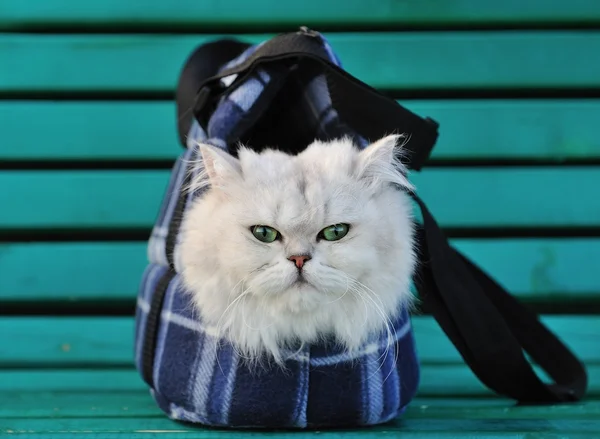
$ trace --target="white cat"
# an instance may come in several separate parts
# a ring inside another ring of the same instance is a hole
[[[278,362],[285,361],[282,349],[294,343],[314,343],[322,336],[332,336],[348,350],[356,350],[373,332],[384,330],[399,306],[411,306],[410,284],[416,262],[411,199],[399,186],[412,189],[397,156],[402,147],[397,143],[400,136],[388,136],[360,151],[348,138],[329,142],[314,142],[296,156],[269,149],[260,153],[241,147],[237,159],[213,146],[200,145],[204,170],[191,186],[191,191],[208,186],[208,191],[194,202],[183,219],[180,252],[183,282],[205,323],[214,327],[245,357],[255,359],[267,352]]]

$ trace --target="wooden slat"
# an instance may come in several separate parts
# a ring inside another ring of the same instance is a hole
[[[5,335],[0,348],[0,365],[39,365],[80,364],[84,366],[101,365],[131,365],[133,360],[133,346],[134,322],[132,318],[124,318],[56,317],[2,317],[0,321],[0,334]]]
[[[158,159],[173,159],[183,151],[177,138],[175,106],[173,102],[139,102],[121,101],[97,102],[0,101],[0,159],[31,159],[35,160],[54,159],[135,159],[139,160]],[[36,128],[32,130],[33,120]]]
[[[600,198],[594,188],[600,187],[600,167],[532,168],[453,169],[449,168],[430,168],[411,176],[420,194],[440,224],[447,227],[489,227],[598,226],[600,222]],[[0,228],[11,229],[38,228],[87,228],[108,229],[116,227],[150,227],[155,220],[169,177],[169,171],[0,171],[0,187],[11,188],[11,191],[0,191],[0,206],[7,206],[0,217]]]
[[[176,118],[174,102],[72,102],[6,101],[0,103],[0,159],[21,160],[62,160],[66,159],[81,160],[128,160],[173,159],[183,151],[178,142],[175,122]],[[596,121],[600,119],[600,100],[483,100],[443,101],[399,101],[402,105],[422,116],[432,117],[441,124],[439,139],[431,157],[435,159],[535,159],[551,160],[600,158],[600,138],[597,134]],[[31,122],[35,120],[35,131],[31,134]]]
[[[140,26],[151,26],[156,29],[186,25],[195,25],[197,29],[216,26],[225,26],[233,28],[297,26],[303,24],[314,26],[359,26],[437,24],[471,24],[566,23],[600,22],[600,9],[597,4],[589,0],[576,0],[566,3],[559,0],[529,0],[526,5],[516,0],[508,0],[501,3],[482,2],[475,0],[463,0],[433,5],[421,2],[399,2],[392,0],[383,0],[368,4],[360,0],[330,0],[326,2],[309,0],[300,3],[271,0],[257,0],[250,3],[240,0],[224,3],[177,0],[167,4],[158,1],[148,2],[137,0],[125,3],[118,0],[105,0],[101,2],[83,3],[73,0],[31,0],[26,3],[19,0],[3,0],[0,11],[0,29],[20,29],[25,26],[100,25],[122,25],[134,29]]]
[[[161,418],[165,416],[155,404],[148,392],[140,389],[136,391],[116,392],[93,391],[89,392],[74,392],[70,391],[54,392],[41,391],[37,392],[7,392],[0,395],[0,420],[7,422],[11,419],[22,418],[25,412],[28,418],[78,418],[113,417],[134,419],[144,417]],[[542,416],[548,419],[560,419],[583,420],[600,418],[600,400],[591,399],[574,406],[565,405],[516,407],[507,400],[498,398],[447,398],[417,397],[412,402],[403,419],[451,419],[456,416],[472,419],[484,419],[496,416],[502,411],[504,420],[519,419],[533,420]],[[110,371],[105,378],[111,378]]]
[[[107,302],[116,299],[133,300],[137,293],[142,273],[146,265],[146,242],[82,243],[0,243],[0,301],[21,301],[58,300],[68,301],[87,300]],[[600,239],[493,239],[487,240],[453,239],[452,243],[494,277],[512,293],[523,299],[535,301],[544,300],[561,301],[597,298],[600,302],[600,280],[595,269],[596,261],[600,260]]]
[[[103,365],[121,366],[131,366],[133,356],[133,317],[0,317],[0,334],[6,335],[0,342],[0,367],[24,365],[42,367],[46,365],[84,365],[91,367]],[[597,341],[597,335],[600,331],[600,316],[543,316],[542,320],[567,343],[582,360],[591,364],[600,364],[600,352]],[[420,359],[425,364],[463,364],[463,360],[432,317],[426,316],[415,316],[413,322]]]
[[[133,392],[147,391],[147,385],[142,379],[140,374],[134,369],[132,364],[120,369],[99,368],[95,369],[91,368],[79,369],[75,368],[61,369],[0,369],[0,394],[10,393],[45,392],[56,392],[61,391],[65,392],[90,393],[101,391],[106,392],[135,393]]]
[[[600,58],[586,55],[600,52],[600,32],[486,32],[329,34],[329,39],[348,72],[374,87],[386,89],[428,89],[529,88],[596,87],[600,85]],[[173,91],[185,59],[197,45],[215,38],[217,36],[123,35],[34,35],[4,34],[0,38],[0,92],[94,91]],[[268,35],[240,36],[252,42],[263,41]]]
[[[120,369],[28,369],[24,370],[0,369],[0,396],[9,393],[27,393],[38,394],[42,392],[76,392],[80,394],[94,393],[99,391],[106,392],[122,393],[147,392],[147,385],[142,381],[140,373],[130,366]],[[494,394],[482,384],[465,364],[449,364],[445,365],[423,364],[420,371],[421,377],[418,393],[419,397],[453,396],[457,397],[476,396],[488,396]],[[600,364],[587,364],[589,387],[588,385],[588,396],[600,396]]]
[[[451,364],[445,365],[423,364],[420,371],[421,376],[419,386],[418,395],[422,397],[431,396],[445,396],[454,397],[477,396],[484,396],[493,395],[492,391],[485,387],[467,366],[463,364]],[[588,375],[588,389],[587,396],[600,396],[600,365],[594,364],[587,364],[586,367]],[[537,367],[533,367],[539,375],[543,377],[544,375]]]
[[[537,416],[529,419],[512,419],[507,417],[507,405],[488,411],[487,416],[476,419],[471,418],[472,408],[467,405],[443,418],[435,417],[413,417],[409,415],[387,424],[367,429],[339,430],[278,431],[276,437],[280,439],[314,438],[327,439],[375,439],[381,437],[401,437],[405,439],[506,439],[535,439],[539,438],[582,439],[597,438],[600,434],[600,421],[595,417],[597,412],[596,404],[589,408],[589,416],[572,419],[568,413],[577,412],[578,408],[568,406],[554,413],[540,407]],[[132,418],[113,417],[57,418],[12,418],[2,422],[0,433],[10,433],[20,436],[26,433],[25,437],[71,437],[75,434],[96,434],[104,438],[126,437],[135,439],[149,437],[171,438],[220,439],[224,438],[241,439],[248,437],[248,432],[237,430],[208,429],[171,421],[164,416]],[[515,417],[520,414],[520,410],[514,410]]]
[[[51,300],[74,301],[80,300],[109,301],[116,299],[132,299],[136,296],[142,273],[147,263],[146,250],[146,243],[124,242],[104,243],[30,243],[0,244],[0,270],[4,275],[0,277],[0,300],[34,301],[41,300]]]

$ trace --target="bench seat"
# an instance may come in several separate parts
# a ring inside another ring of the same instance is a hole
[[[11,390],[0,393],[0,418],[1,432],[15,435],[63,437],[78,433],[93,433],[101,437],[161,437],[166,439],[177,437],[218,438],[246,438],[248,433],[199,428],[167,420],[149,398],[148,394],[133,373],[126,373],[131,389],[99,389],[95,379],[100,377],[109,383],[112,375],[118,375],[119,381],[124,379],[122,372],[104,371],[101,376],[90,374],[80,389],[60,390]],[[564,438],[594,438],[600,436],[600,398],[593,398],[572,406],[536,407],[516,407],[511,402],[493,397],[477,396],[447,397],[417,397],[403,418],[385,425],[350,431],[320,431],[297,433],[278,432],[277,437],[359,438],[398,437],[414,439],[429,438],[459,439],[466,438]],[[11,375],[4,375],[0,380],[1,389]],[[64,380],[70,380],[67,371],[60,371]],[[58,387],[57,382],[49,387]],[[73,370],[74,375],[81,371]]]
[[[146,386],[131,362],[133,321],[132,317],[32,317],[0,317],[0,331],[4,336],[1,346],[3,367],[0,371],[0,433],[61,437],[76,433],[95,433],[103,436],[144,437],[160,432],[162,437],[237,437],[237,434],[185,425],[168,420],[152,400]],[[430,316],[414,316],[413,321],[422,363],[421,384],[418,395],[403,418],[386,425],[343,433],[355,437],[374,437],[382,433],[412,438],[459,438],[466,437],[489,438],[514,437],[531,439],[538,437],[593,438],[600,434],[600,350],[597,343],[597,335],[600,331],[600,320],[594,316],[548,316],[544,318],[549,327],[561,333],[565,340],[588,365],[590,384],[589,396],[585,401],[569,405],[517,407],[513,401],[492,395],[463,363]],[[336,437],[341,433],[320,431],[301,434]]]

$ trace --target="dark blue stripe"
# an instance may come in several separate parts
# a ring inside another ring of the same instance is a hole
[[[397,345],[393,345],[387,355],[387,357],[382,357],[382,361],[385,358],[380,372],[382,376],[383,388],[383,400],[384,402],[382,415],[382,419],[389,419],[397,410],[399,406],[398,381],[398,376],[396,370],[396,359]],[[383,355],[386,349],[381,349],[378,355]]]
[[[419,382],[419,365],[416,354],[416,350],[413,333],[411,332],[401,339],[398,344],[399,352],[399,358],[397,368],[399,376],[400,400],[400,408],[405,406],[415,397]]]
[[[207,417],[217,424],[221,422],[225,418],[223,413],[225,400],[224,399],[226,395],[224,391],[227,386],[228,377],[233,363],[232,359],[235,354],[229,343],[222,343],[217,351],[217,361],[215,361],[214,369],[209,391],[209,399],[207,405]]]
[[[161,318],[161,325],[168,325],[161,358],[158,359],[160,363],[159,380],[161,393],[163,397],[188,411],[194,411],[192,385],[195,374],[194,366],[203,343],[204,334]],[[189,295],[185,294],[180,288],[170,288],[164,303],[164,310],[168,310],[166,305],[172,299],[171,314],[182,315],[191,309],[188,299]],[[171,282],[177,282],[176,278]]]
[[[298,378],[300,374],[300,364],[295,361],[286,362],[287,370],[283,370],[278,366],[273,365],[257,366],[250,370],[242,359],[238,366],[236,383],[233,390],[231,406],[229,416],[229,424],[239,426],[260,426],[269,428],[288,427],[293,425],[295,408],[299,397],[300,385]]]
[[[362,418],[362,407],[363,377],[361,372],[363,368],[362,359],[354,362],[347,362],[330,366],[311,367],[309,381],[309,395],[307,413],[307,420],[308,426],[338,426],[355,425],[359,424]]]

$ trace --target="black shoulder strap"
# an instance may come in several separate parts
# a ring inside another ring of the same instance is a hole
[[[421,298],[477,377],[488,387],[497,393],[524,403],[534,404],[575,401],[584,397],[587,385],[587,375],[584,366],[562,342],[541,323],[536,315],[522,304],[465,257],[452,247],[421,199],[413,194],[422,212],[424,223],[417,236],[421,254],[419,259],[421,265],[415,280]],[[524,350],[554,380],[554,384],[545,384],[538,377],[524,355]]]
[[[239,55],[250,46],[250,44],[227,38],[223,38],[199,45],[188,57],[180,73],[176,91],[177,128],[181,145],[185,146],[194,115],[192,111],[198,90],[203,82],[217,73],[222,66]]]
[[[241,81],[259,64],[270,63],[296,63],[299,59],[311,60],[320,64],[326,74],[332,104],[343,121],[365,139],[374,141],[386,135],[401,132],[410,133],[410,141],[407,145],[406,157],[407,167],[418,171],[427,159],[437,139],[437,123],[430,118],[422,118],[400,105],[394,100],[383,95],[371,87],[355,78],[329,60],[323,41],[318,33],[303,29],[298,32],[279,35],[266,42],[240,64],[229,69],[224,70],[203,82],[197,93],[194,113],[201,124],[205,123],[222,89],[219,84],[220,79],[235,74],[239,75],[231,86],[235,87],[236,82]]]

